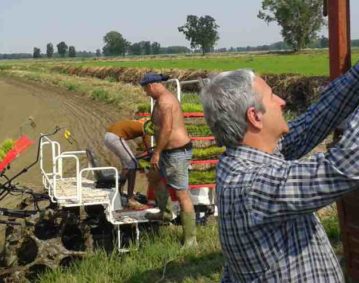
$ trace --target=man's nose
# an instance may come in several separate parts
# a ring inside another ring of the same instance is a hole
[[[278,103],[281,107],[281,108],[285,108],[286,104],[286,101],[278,96],[276,95]]]

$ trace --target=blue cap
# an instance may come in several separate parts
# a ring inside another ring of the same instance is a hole
[[[145,74],[140,82],[140,85],[143,86],[147,85],[147,84],[159,82],[166,81],[169,79],[169,76],[164,75],[156,73],[150,72]]]

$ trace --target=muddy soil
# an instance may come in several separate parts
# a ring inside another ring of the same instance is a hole
[[[94,101],[87,97],[73,92],[62,91],[52,87],[45,86],[35,83],[7,78],[0,78],[0,142],[7,138],[17,139],[21,134],[26,134],[35,141],[34,145],[15,160],[11,165],[8,175],[11,176],[19,170],[36,159],[37,146],[36,144],[40,133],[51,132],[56,125],[70,130],[75,140],[73,144],[68,143],[63,136],[63,132],[58,134],[53,138],[60,142],[63,150],[74,150],[90,148],[94,151],[101,161],[102,165],[110,165],[120,167],[119,163],[107,149],[103,146],[103,135],[108,124],[117,120],[129,117],[114,106]],[[39,165],[35,165],[31,170],[16,180],[21,183],[37,190],[42,190],[42,184]],[[36,128],[31,128],[28,117],[32,117],[36,123]],[[143,187],[143,183],[139,180],[138,186]]]

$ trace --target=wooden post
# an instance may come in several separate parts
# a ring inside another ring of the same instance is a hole
[[[349,0],[325,0],[327,5],[329,21],[329,43],[330,65],[330,78],[334,79],[344,73],[350,68],[351,64],[350,35],[350,11]],[[359,200],[359,192],[354,192],[344,197],[337,202],[337,206],[341,231],[341,237],[343,244],[343,248],[345,259],[346,276],[350,281],[359,280]]]
[[[329,27],[329,44],[330,66],[330,78],[334,79],[344,73],[350,68],[351,64],[350,37],[350,19],[349,0],[328,0],[327,9],[328,7]]]

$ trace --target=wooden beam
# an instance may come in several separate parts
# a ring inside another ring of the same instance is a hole
[[[350,4],[349,0],[324,0],[326,5],[324,6],[328,15],[329,33],[330,76],[332,80],[346,72],[351,67],[350,32]],[[341,198],[337,203],[337,206],[342,240],[346,266],[345,269],[347,274],[345,275],[352,280],[359,280],[359,225],[359,209],[356,204],[359,200],[359,193],[355,192]],[[340,134],[336,131],[334,139],[338,139]]]
[[[327,0],[328,17],[329,35],[329,43],[330,65],[330,78],[334,79],[343,73],[350,68],[351,64],[350,37],[350,15],[349,0]]]

